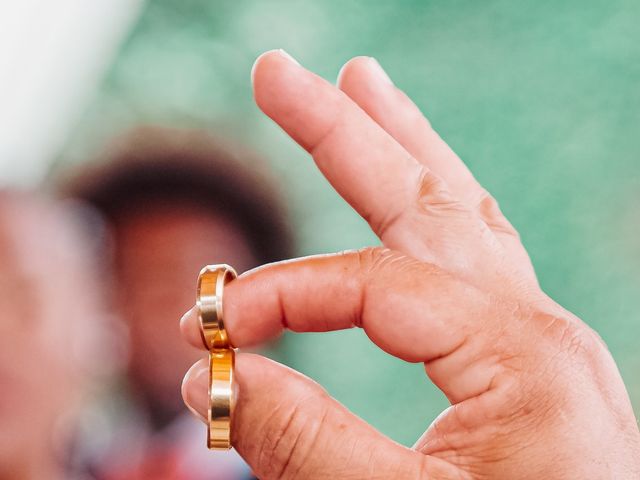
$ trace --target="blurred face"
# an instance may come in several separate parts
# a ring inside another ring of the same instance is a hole
[[[197,274],[204,265],[214,263],[227,263],[233,265],[239,272],[250,268],[254,262],[250,247],[243,233],[232,223],[223,217],[194,205],[173,203],[156,205],[143,211],[136,211],[120,218],[116,226],[116,243],[119,298],[123,317],[130,330],[131,351],[130,376],[135,386],[143,393],[148,404],[155,413],[169,417],[182,410],[180,387],[182,378],[190,365],[204,355],[180,339],[179,322],[181,315],[195,303]]]
[[[58,425],[76,409],[91,368],[91,352],[88,343],[91,328],[99,312],[96,292],[88,265],[85,246],[60,208],[42,204],[26,196],[0,197],[0,474],[13,463],[27,464],[25,457],[33,456],[53,448],[55,431],[59,431]]]

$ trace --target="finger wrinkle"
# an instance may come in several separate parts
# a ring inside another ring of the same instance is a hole
[[[345,115],[345,110],[346,102],[337,102],[336,106],[338,110],[336,114],[329,123],[325,130],[313,141],[308,144],[303,144],[303,148],[309,152],[317,160],[318,153],[327,142],[332,138],[334,133],[338,130],[339,124],[340,126]]]

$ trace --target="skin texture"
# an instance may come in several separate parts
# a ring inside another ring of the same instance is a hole
[[[242,275],[225,289],[225,321],[232,344],[241,347],[266,341],[288,329],[304,333],[361,327],[378,347],[406,361],[423,363],[428,378],[446,394],[452,404],[428,428],[412,449],[398,445],[349,412],[308,378],[268,359],[248,354],[238,354],[236,369],[239,393],[232,431],[233,445],[261,478],[347,479],[386,478],[473,479],[623,479],[640,478],[640,435],[625,387],[607,348],[595,332],[541,291],[527,254],[515,230],[503,216],[496,203],[437,134],[410,99],[394,86],[375,60],[365,57],[354,58],[343,67],[336,87],[298,65],[282,51],[272,51],[258,58],[253,73],[255,99],[260,108],[311,154],[320,171],[349,204],[364,217],[385,246],[266,265]],[[183,395],[188,406],[200,415],[206,414],[206,363],[194,364],[183,382]],[[192,344],[201,347],[196,314],[192,308],[181,320],[182,332]]]
[[[244,233],[230,221],[207,208],[186,202],[165,203],[156,201],[142,209],[134,209],[118,218],[115,226],[117,277],[119,311],[128,328],[130,344],[129,378],[148,409],[156,425],[161,426],[174,419],[183,409],[178,387],[186,369],[202,356],[202,352],[183,342],[176,342],[178,333],[174,319],[194,302],[195,279],[200,269],[208,263],[226,261],[233,262],[242,272],[255,262]]]

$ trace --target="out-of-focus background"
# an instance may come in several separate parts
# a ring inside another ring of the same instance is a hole
[[[316,170],[311,159],[256,108],[251,95],[250,70],[255,57],[267,49],[284,48],[306,66],[333,82],[341,65],[353,55],[373,55],[428,116],[435,127],[499,201],[503,210],[520,232],[546,292],[599,331],[615,356],[638,412],[640,403],[640,190],[640,3],[635,0],[586,1],[582,0],[513,2],[508,0],[466,1],[314,1],[112,0],[8,1],[0,2],[0,174],[3,184],[37,186],[50,171],[89,161],[114,136],[139,124],[205,128],[248,147],[269,160],[290,207],[300,255],[348,249],[378,243],[365,224],[338,196]],[[374,348],[361,331],[287,335],[271,355],[319,381],[328,391],[360,416],[403,444],[411,445],[446,404],[445,397],[427,382],[421,365],[407,365]]]

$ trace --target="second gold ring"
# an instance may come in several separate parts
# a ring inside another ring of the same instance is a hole
[[[223,450],[231,448],[231,424],[236,396],[236,386],[233,376],[234,372],[235,354],[233,349],[211,350],[209,357],[209,388],[208,393],[209,397],[208,418],[207,443],[209,449]]]
[[[213,349],[230,348],[230,343],[224,326],[223,315],[223,297],[224,285],[237,277],[237,273],[231,266],[224,264],[210,265],[203,268],[199,275],[197,289],[197,301],[198,313],[200,317],[201,335],[205,348],[209,350]]]

